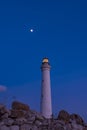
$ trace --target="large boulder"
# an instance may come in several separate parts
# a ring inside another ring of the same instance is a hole
[[[74,120],[77,124],[84,125],[84,121],[83,121],[82,117],[81,117],[77,114],[71,114],[70,117],[70,119]]]
[[[58,119],[58,120],[62,120],[66,123],[68,123],[70,118],[70,117],[69,113],[64,110],[62,110],[59,112]]]
[[[22,125],[26,123],[28,123],[26,119],[24,118],[17,118],[19,119],[15,119],[14,124],[14,125],[18,125],[18,126]]]
[[[26,124],[24,124],[20,126],[20,130],[32,130],[32,125]]]
[[[64,127],[62,125],[58,124],[57,124],[54,126],[55,130],[64,130]]]
[[[39,130],[37,126],[35,125],[33,125],[32,128],[32,130]]]
[[[71,123],[69,123],[64,126],[65,129],[63,130],[72,130],[72,126]]]
[[[84,128],[83,129],[83,130],[87,130],[87,127],[86,127]]]
[[[10,117],[13,118],[20,118],[25,116],[25,115],[24,111],[20,110],[11,110],[11,114]]]
[[[12,109],[14,110],[18,110],[29,111],[30,109],[28,105],[17,101],[14,101],[12,104]]]
[[[0,127],[0,130],[10,130],[10,127],[8,127],[4,125]],[[16,130],[16,129],[15,128],[15,130]]]
[[[31,112],[32,116],[35,116],[35,119],[38,120],[43,121],[45,119],[42,115],[42,114],[33,110]]]
[[[8,113],[10,112],[6,109],[5,105],[1,104],[0,105],[0,117],[6,113]]]
[[[13,119],[9,118],[5,118],[3,119],[4,125],[9,126],[13,125],[14,121]]]
[[[15,125],[14,125],[10,127],[10,130],[19,130],[19,126]]]
[[[73,123],[72,124],[71,123],[72,129],[77,130],[83,130],[83,126],[75,123]]]

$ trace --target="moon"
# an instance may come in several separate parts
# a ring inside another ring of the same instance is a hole
[[[34,32],[34,30],[32,29],[30,29],[30,32]]]

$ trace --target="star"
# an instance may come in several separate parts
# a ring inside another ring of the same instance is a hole
[[[30,29],[30,32],[34,32],[34,30],[32,29]]]

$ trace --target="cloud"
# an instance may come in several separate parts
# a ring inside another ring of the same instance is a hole
[[[7,87],[2,85],[0,85],[0,92],[3,92],[7,90]]]

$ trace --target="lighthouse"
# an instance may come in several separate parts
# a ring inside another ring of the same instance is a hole
[[[44,117],[48,119],[52,118],[52,110],[51,95],[51,89],[50,76],[50,72],[51,66],[50,66],[48,58],[45,58],[42,60],[41,69],[42,74],[41,72],[42,75],[41,88],[41,105],[40,103],[41,107],[41,113]]]

